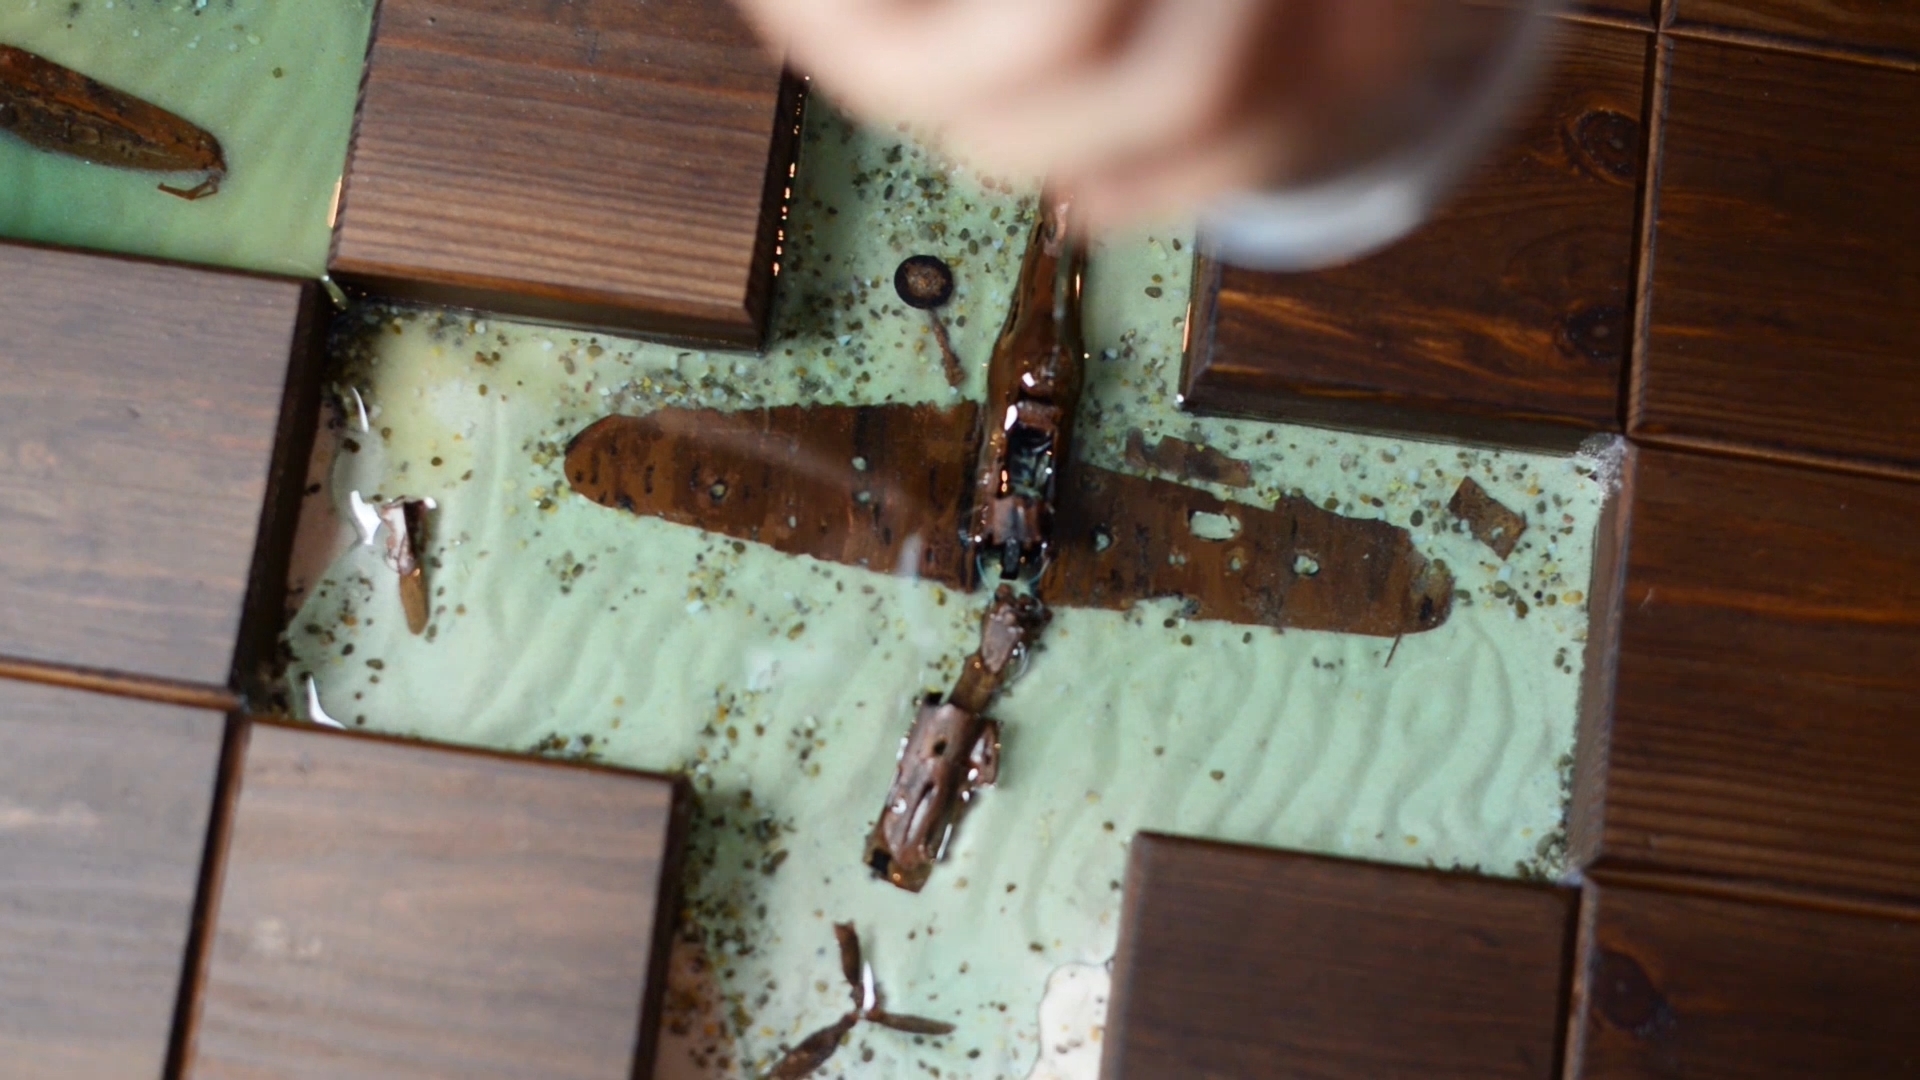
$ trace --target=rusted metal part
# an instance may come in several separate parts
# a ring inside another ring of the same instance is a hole
[[[1051,616],[1033,596],[1016,594],[1010,586],[1001,585],[983,618],[980,648],[968,659],[954,690],[945,702],[931,696],[921,704],[901,751],[893,782],[867,844],[865,861],[876,875],[905,890],[919,892],[942,855],[963,811],[977,791],[996,782],[1000,748],[998,724],[984,715],[993,696],[1003,687]]]
[[[906,1033],[927,1036],[940,1036],[952,1033],[956,1028],[950,1023],[889,1012],[880,1007],[881,997],[870,966],[863,962],[857,933],[853,924],[839,923],[834,925],[843,972],[851,991],[853,1008],[832,1024],[813,1033],[783,1056],[766,1076],[765,1080],[799,1080],[814,1073],[832,1057],[852,1029],[863,1020]]]
[[[1525,517],[1496,500],[1469,476],[1463,480],[1449,503],[1449,512],[1466,521],[1472,535],[1493,550],[1504,560],[1510,556],[1528,526]]]
[[[925,311],[940,351],[944,376],[951,387],[958,388],[965,383],[965,369],[953,346],[946,325],[937,310],[950,300],[956,287],[952,268],[945,261],[930,255],[914,255],[902,261],[896,271],[894,282],[897,294],[908,306]]]
[[[1002,578],[1037,578],[1053,554],[1052,519],[1058,479],[1068,464],[1072,427],[1084,380],[1085,352],[1079,308],[1086,250],[1069,234],[1066,203],[1047,201],[1031,238],[1008,317],[992,353],[969,539],[976,565],[997,559]]]
[[[1236,488],[1253,487],[1252,467],[1248,462],[1231,457],[1215,449],[1170,436],[1163,437],[1150,447],[1140,429],[1131,429],[1126,436],[1125,459],[1130,468],[1168,474],[1179,480],[1208,482]]]
[[[1014,667],[1024,661],[1030,647],[1051,619],[1051,612],[1033,595],[1017,595],[1003,584],[997,591],[994,601],[983,616],[980,648],[966,661],[959,679],[949,696],[949,703],[970,712],[984,712],[993,698],[1015,673]]]
[[[377,509],[380,519],[387,529],[384,553],[385,562],[398,576],[400,598],[410,632],[420,634],[426,629],[430,615],[430,600],[424,578],[423,554],[425,543],[425,518],[429,505],[425,500],[401,499],[385,503]]]
[[[859,1014],[850,1012],[831,1025],[813,1033],[787,1053],[766,1076],[766,1080],[799,1080],[812,1074],[828,1061],[839,1048],[846,1036],[860,1020]]]
[[[781,551],[890,573],[903,570],[960,588],[967,554],[958,531],[969,501],[977,407],[969,403],[951,411],[931,406],[789,406],[733,412],[669,409],[637,417],[615,416],[599,420],[571,441],[565,460],[566,475],[574,490],[600,504],[769,545]]]
[[[1383,521],[1347,518],[1300,497],[1283,497],[1270,509],[1229,502],[1181,484],[1077,464],[1062,490],[1056,528],[1059,555],[1036,588],[1050,605],[1125,610],[1148,598],[1180,600],[1188,618],[1391,637],[1434,630],[1450,616],[1454,584],[1449,570],[1418,552],[1407,530]]]
[[[201,183],[185,189],[161,183],[160,190],[192,201],[216,193],[228,170],[222,148],[215,136],[181,117],[30,52],[0,44],[0,128],[38,148],[103,165],[152,172],[205,174]]]
[[[853,1008],[857,1011],[864,1007],[864,994],[862,982],[863,959],[862,952],[856,929],[852,923],[836,923],[833,927],[838,945],[843,975],[851,990]]]
[[[970,587],[970,563],[958,530],[969,503],[976,409],[970,405],[947,411],[924,405],[786,407],[735,413],[670,409],[643,416],[603,418],[577,437],[567,453],[566,472],[576,491],[601,504],[768,545],[779,551],[887,572],[907,569],[953,588]],[[1303,498],[1283,497],[1270,509],[1227,502],[1173,481],[1133,476],[1077,462],[1057,491],[1055,563],[1039,587],[1050,605],[1127,609],[1140,600],[1169,597],[1187,602],[1194,619],[1387,636],[1421,633],[1444,623],[1451,607],[1452,577],[1419,554],[1406,528],[1346,517]],[[1193,532],[1194,515],[1212,515],[1240,523],[1231,540],[1210,541]]]

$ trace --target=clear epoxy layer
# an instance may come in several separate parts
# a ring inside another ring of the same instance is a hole
[[[1192,256],[1185,235],[1159,234],[1105,245],[1093,253],[1085,318],[1092,357],[1076,441],[1080,459],[1117,471],[1166,475],[1129,448],[1176,436],[1246,464],[1230,483],[1195,483],[1228,502],[1268,507],[1284,494],[1409,529],[1423,554],[1447,564],[1459,590],[1443,627],[1400,640],[1189,620],[1173,599],[1116,612],[1061,607],[1025,674],[992,709],[1006,738],[998,785],[979,798],[924,892],[912,896],[873,880],[859,858],[919,696],[948,685],[977,641],[982,594],[808,558],[597,505],[571,492],[561,467],[568,440],[604,415],[682,408],[976,400],[1031,218],[1031,200],[981,187],[885,135],[860,132],[819,107],[810,118],[773,343],[764,357],[697,352],[438,312],[357,311],[344,322],[333,446],[306,543],[347,545],[315,579],[289,629],[294,686],[313,676],[326,711],[342,723],[525,751],[580,754],[635,768],[687,770],[700,794],[662,1076],[751,1076],[846,1008],[830,924],[855,922],[881,985],[902,1008],[958,1026],[938,1040],[862,1027],[819,1075],[895,1077],[926,1064],[947,1076],[1026,1076],[1090,1076],[1099,1011],[1101,966],[1112,953],[1127,839],[1142,828],[1506,875],[1557,874],[1594,530],[1604,489],[1592,462],[1185,416],[1174,405]],[[434,613],[424,634],[408,633],[394,575],[351,525],[358,499],[433,498],[425,570]],[[895,266],[923,252],[953,263],[957,295],[943,311],[968,378],[950,389],[926,317],[893,295]],[[1530,522],[1515,552],[1503,562],[1446,509],[1467,475]],[[1040,1003],[1052,977],[1046,1051],[1042,1056]]]
[[[214,134],[224,150],[228,170],[216,195],[190,202],[157,190],[161,182],[190,188],[198,178],[114,168],[35,148],[0,132],[0,236],[300,276],[317,276],[325,271],[335,195],[345,160],[374,0],[11,0],[0,13],[0,43],[27,50],[173,113]]]

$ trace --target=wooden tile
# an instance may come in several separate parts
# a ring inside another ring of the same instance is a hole
[[[561,322],[736,345],[756,345],[764,329],[773,272],[775,231],[797,124],[798,88],[762,50],[725,0],[574,0],[387,0],[380,8],[330,263],[335,276],[387,294]]]
[[[316,388],[308,370],[318,313],[311,284],[8,244],[0,245],[0,551],[0,657],[221,686],[278,630],[285,536],[293,521],[299,471],[311,439]]]
[[[650,1059],[675,890],[683,802],[678,784],[668,779],[300,728],[255,723],[248,737],[186,1075],[199,1080],[365,1076],[625,1080]]]
[[[1653,20],[1657,0],[1577,0],[1566,7],[1574,15],[1594,15],[1618,19],[1627,19],[1650,26]]]
[[[1673,0],[1674,16],[1671,24],[1677,28],[1709,27],[1751,31],[1819,44],[1911,57],[1920,56],[1920,9],[1909,3],[1880,0]]]
[[[1634,434],[1652,440],[1708,440],[1766,452],[1854,459],[1865,467],[1920,469],[1920,371],[1914,364],[1920,336],[1920,256],[1911,240],[1920,233],[1920,125],[1920,75],[1837,61],[1693,40],[1673,40],[1644,360],[1638,366],[1631,421]]]
[[[1106,1030],[1102,1074],[1108,1080],[1175,1077],[1556,1077],[1575,899],[1571,890],[1142,834],[1134,839]]]
[[[0,681],[0,921],[0,1072],[10,1080],[70,1080],[77,1077],[160,1080],[166,1060],[186,957],[223,740],[224,718],[219,714],[24,683]]]
[[[1575,851],[1603,863],[1878,894],[1920,896],[1920,643],[1920,485],[1759,463],[1649,450],[1641,453],[1632,477],[1612,728],[1582,751],[1604,757],[1573,818]]]
[[[1761,1080],[1811,1077],[1868,1080],[1920,1074],[1920,1041],[1916,1041],[1913,996],[1920,973],[1920,911],[1898,918],[1781,906],[1716,896],[1684,895],[1604,882],[1590,889],[1582,919],[1583,984],[1577,994],[1573,1080],[1683,1076],[1700,1080]]]
[[[1440,215],[1410,239],[1359,263],[1315,274],[1267,274],[1202,263],[1197,272],[1194,326],[1184,383],[1187,406],[1200,411],[1522,444],[1573,445],[1592,432],[1618,429],[1642,144],[1642,103],[1650,36],[1632,29],[1581,24],[1565,27],[1562,55],[1532,106],[1517,117],[1513,135]]]

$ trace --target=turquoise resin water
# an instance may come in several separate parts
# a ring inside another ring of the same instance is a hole
[[[40,150],[0,133],[0,236],[309,277],[325,273],[334,201],[349,139],[374,0],[8,0],[0,9],[0,43],[28,50],[166,109],[213,133],[222,143],[230,172],[217,195],[190,203],[156,190],[160,182],[190,187],[199,179],[109,168]]]
[[[1213,493],[1262,506],[1293,490],[1341,512],[1410,526],[1423,553],[1449,563],[1461,592],[1443,628],[1401,641],[1183,620],[1172,602],[1124,613],[1061,609],[1025,676],[994,708],[1007,733],[1001,783],[978,801],[924,893],[910,896],[869,878],[859,858],[918,695],[947,685],[976,641],[980,601],[925,583],[802,558],[594,505],[568,491],[559,460],[570,437],[601,416],[684,404],[727,409],[794,403],[952,402],[924,316],[893,297],[891,273],[906,254],[937,253],[954,264],[960,288],[947,314],[976,398],[1031,218],[1030,200],[980,186],[890,136],[856,130],[819,106],[810,116],[773,341],[764,357],[704,353],[449,313],[361,309],[348,318],[333,395],[340,424],[319,459],[301,553],[313,576],[289,629],[291,698],[302,703],[309,676],[324,710],[347,725],[689,774],[701,798],[660,1066],[662,1077],[752,1076],[846,1007],[829,923],[857,922],[890,1008],[955,1022],[954,1036],[928,1040],[863,1026],[820,1076],[1092,1077],[1128,837],[1143,828],[1511,876],[1557,875],[1595,520],[1605,491],[1604,461],[1487,451],[1183,415],[1174,406],[1192,255],[1184,234],[1160,232],[1096,250],[1088,278],[1089,387],[1077,437],[1083,459],[1122,471],[1128,431],[1200,441],[1252,463],[1255,487]],[[355,496],[434,498],[428,575],[436,612],[426,635],[407,633],[392,575],[353,527]],[[1467,474],[1533,523],[1504,564],[1443,509]]]

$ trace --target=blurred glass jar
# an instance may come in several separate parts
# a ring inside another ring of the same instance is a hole
[[[1202,242],[1217,258],[1239,265],[1279,271],[1313,270],[1352,261],[1388,246],[1417,229],[1490,146],[1551,56],[1555,0],[1344,0],[1367,11],[1379,32],[1366,43],[1379,75],[1314,96],[1312,113],[1298,119],[1301,153],[1272,190],[1225,199],[1202,216]]]

